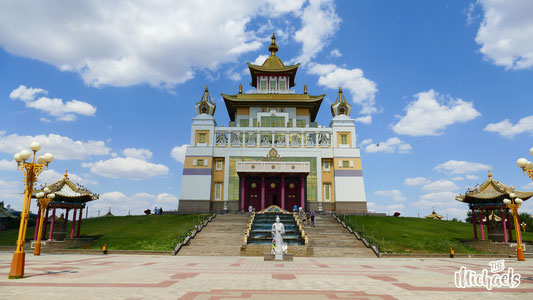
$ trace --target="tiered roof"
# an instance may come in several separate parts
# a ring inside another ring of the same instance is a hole
[[[66,170],[63,178],[56,182],[47,186],[50,190],[50,192],[55,194],[56,196],[50,204],[56,204],[64,202],[69,203],[74,203],[81,204],[98,199],[100,195],[92,193],[92,192],[81,185],[73,182],[68,178],[68,171]],[[33,199],[37,193],[43,191],[45,187],[40,190],[34,190],[32,195]]]

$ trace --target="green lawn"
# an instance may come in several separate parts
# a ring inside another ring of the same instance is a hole
[[[375,240],[381,246],[384,238],[384,246],[382,251],[392,253],[449,253],[452,246],[457,254],[464,253],[481,253],[464,245],[460,240],[466,240],[473,239],[473,229],[472,224],[452,221],[421,219],[423,218],[398,217],[358,216],[347,216],[347,223],[353,226],[357,223],[357,231],[360,233],[364,224],[365,230],[365,237],[370,238],[373,230]],[[527,232],[522,234],[525,241],[533,241],[533,233]]]
[[[198,215],[162,215],[107,217],[84,219],[82,222],[81,237],[90,237],[95,239],[89,246],[94,249],[101,249],[102,245],[106,242],[109,250],[146,250],[169,251],[173,249],[172,245],[177,239],[179,234],[185,234],[187,225],[189,229],[197,223]],[[18,233],[18,229],[8,230],[0,233],[0,245],[6,246],[15,246]],[[27,238],[33,239],[35,227],[29,227],[27,231]],[[204,218],[208,215],[199,215]]]

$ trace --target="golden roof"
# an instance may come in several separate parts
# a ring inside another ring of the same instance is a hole
[[[285,74],[289,75],[289,87],[293,87],[295,84],[294,80],[299,64],[286,66],[283,63],[280,58],[276,56],[276,53],[279,49],[275,42],[276,38],[273,32],[272,38],[272,42],[268,49],[272,53],[265,61],[261,66],[247,63],[251,74],[252,79],[251,86],[257,87],[257,76],[261,74],[275,75],[276,74]]]
[[[82,186],[71,181],[68,177],[68,170],[66,170],[63,178],[52,184],[45,186],[50,189],[50,192],[55,194],[56,196],[53,201],[61,201],[67,198],[69,202],[88,202],[99,198],[99,194],[94,194],[89,190]],[[36,190],[38,189],[33,190],[32,197],[35,197],[36,194],[44,190],[44,189]]]
[[[233,95],[221,94],[225,102],[231,122],[235,120],[235,115],[237,107],[266,106],[282,106],[293,107],[310,108],[310,114],[311,122],[314,122],[322,101],[326,94],[315,96],[307,94],[253,94],[244,93]]]
[[[461,202],[470,203],[499,203],[503,204],[503,199],[510,199],[509,195],[512,191],[518,199],[519,198],[525,201],[526,200],[533,196],[533,192],[516,191],[514,188],[506,185],[493,179],[490,170],[489,171],[488,179],[480,185],[474,188],[475,189],[470,189],[463,195],[456,196],[456,200]]]
[[[443,218],[444,217],[438,214],[433,210],[431,214],[425,217],[427,219],[437,219],[439,220]]]

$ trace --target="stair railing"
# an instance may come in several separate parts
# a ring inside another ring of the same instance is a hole
[[[368,232],[365,233],[365,227],[366,226],[362,225],[362,230],[360,231],[357,225],[357,219],[355,225],[351,222],[346,223],[346,216],[345,214],[340,217],[336,214],[332,214],[332,217],[340,223],[345,228],[359,240],[361,240],[365,245],[365,246],[369,248],[379,257],[381,256],[381,252],[384,247],[385,242],[383,237],[382,242],[382,246],[380,246],[378,242],[374,239],[374,234],[372,229],[370,234],[372,235],[368,236]]]
[[[177,254],[183,246],[188,245],[191,239],[195,237],[197,233],[199,233],[208,223],[212,221],[212,219],[216,217],[216,213],[214,213],[209,216],[202,217],[198,216],[198,224],[191,224],[191,228],[189,230],[189,223],[186,224],[186,229],[185,233],[178,234],[178,238],[174,245],[173,255],[177,255]]]
[[[252,212],[249,223],[248,222],[247,228],[244,233],[244,236],[243,245],[247,245],[247,241],[249,237],[253,224],[255,217],[255,212]]]

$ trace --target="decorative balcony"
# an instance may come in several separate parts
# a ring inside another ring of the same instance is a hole
[[[331,148],[332,128],[300,128],[268,127],[218,127],[215,129],[216,147],[270,147],[282,148],[286,147],[291,148]]]
[[[236,172],[261,173],[310,173],[310,162],[290,162],[268,161],[259,162],[236,162]]]

